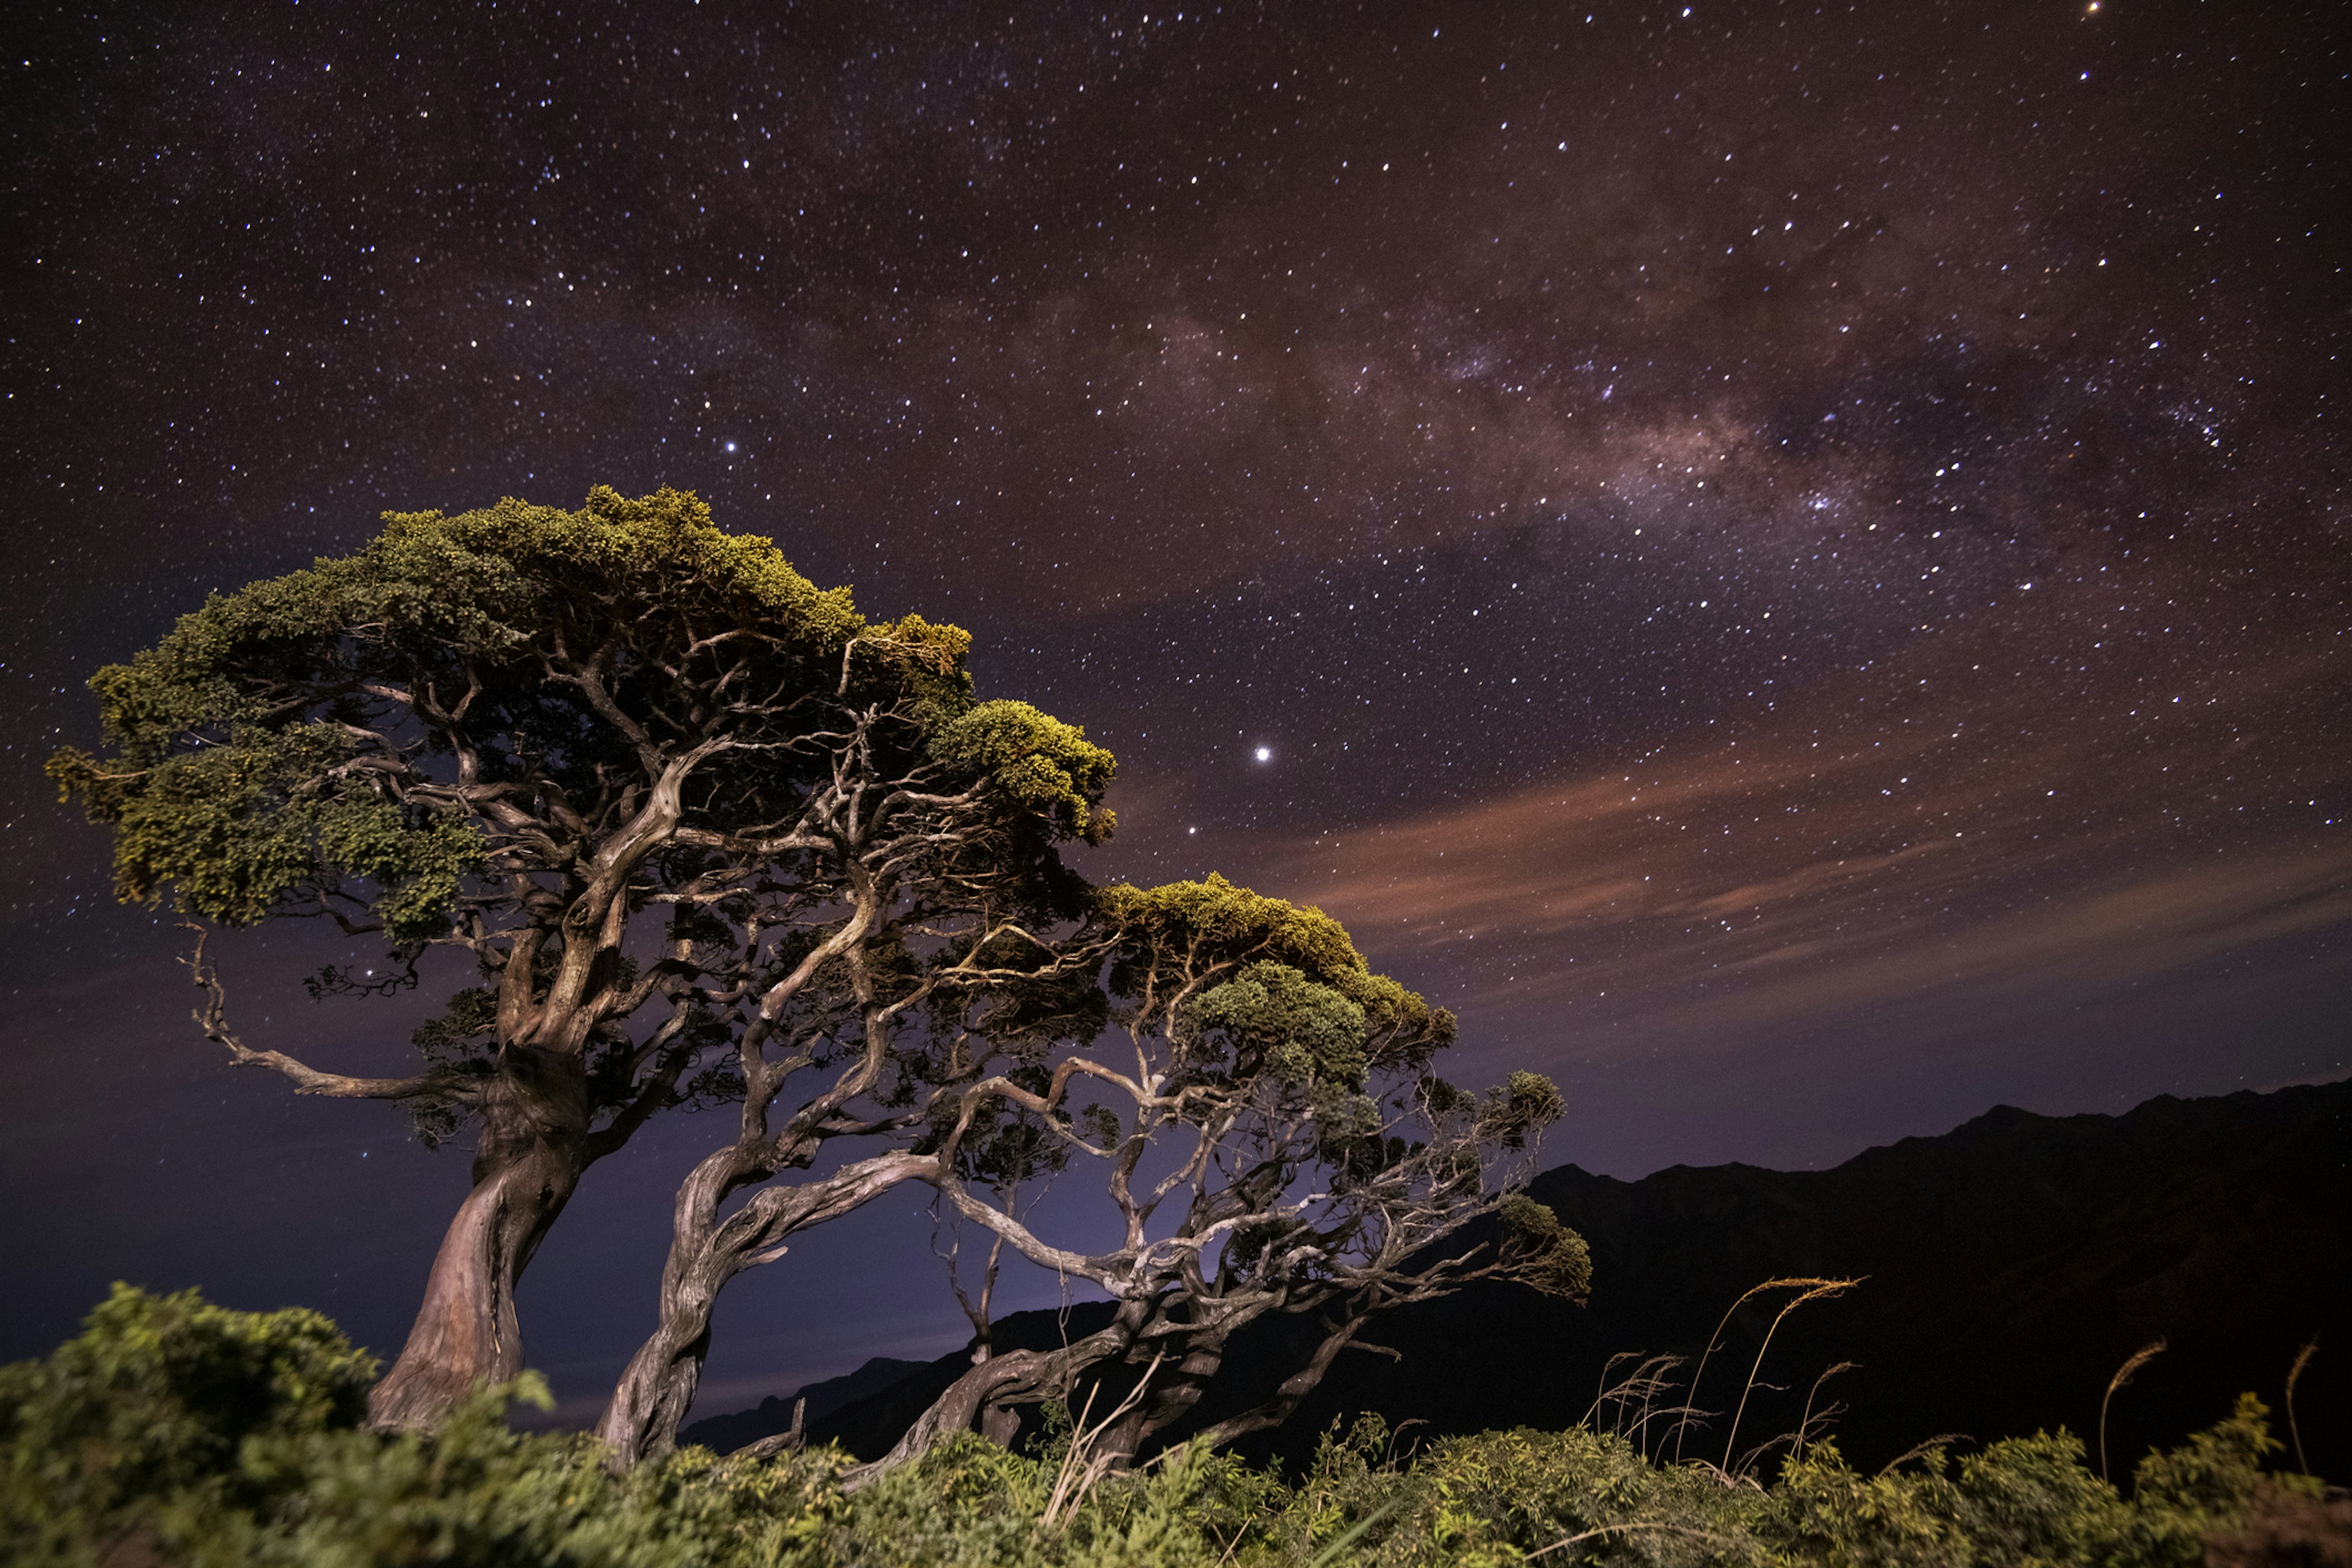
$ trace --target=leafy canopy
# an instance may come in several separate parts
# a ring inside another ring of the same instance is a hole
[[[222,924],[247,925],[275,914],[333,912],[380,925],[398,945],[415,946],[446,930],[472,877],[486,871],[581,869],[668,769],[693,763],[679,807],[708,837],[782,823],[828,759],[813,736],[847,713],[887,710],[899,719],[877,742],[902,773],[935,762],[950,789],[979,781],[1009,808],[1043,822],[1048,837],[1104,838],[1113,821],[1098,804],[1115,763],[1079,731],[1017,701],[975,702],[964,664],[970,635],[917,616],[875,624],[856,613],[846,589],[818,590],[766,538],[721,532],[695,496],[667,489],[634,500],[600,486],[575,512],[509,500],[473,512],[386,513],[384,530],[357,552],[211,598],[154,647],[95,676],[106,753],[63,748],[47,765],[64,794],[114,830],[116,889],[124,900],[155,901],[170,888],[185,911]]]
[[[1389,977],[1373,973],[1339,922],[1320,910],[1256,893],[1212,872],[1204,880],[1170,883],[1149,889],[1117,883],[1097,895],[1097,920],[1118,937],[1109,977],[1111,992],[1144,1014],[1181,1005],[1193,989],[1255,962],[1285,966],[1306,983],[1327,988],[1360,1010],[1380,1067],[1423,1062],[1454,1038],[1454,1017]]]
[[[1242,1077],[1260,1074],[1286,1088],[1323,1083],[1360,1090],[1367,1076],[1364,1009],[1335,988],[1310,981],[1301,971],[1278,963],[1260,961],[1243,969],[1232,979],[1198,994],[1182,1005],[1173,1032],[1192,1069]]]

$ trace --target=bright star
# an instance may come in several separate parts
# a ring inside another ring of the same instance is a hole
[[[1270,762],[1272,755],[1271,748],[1265,746],[1261,746],[1255,749],[1255,760],[1262,763]]]

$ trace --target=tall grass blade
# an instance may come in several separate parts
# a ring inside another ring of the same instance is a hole
[[[2286,1379],[2284,1390],[2284,1405],[2299,1471],[2309,1475],[2310,1469],[2305,1458],[2295,1415],[2294,1394],[2297,1383],[2315,1352],[2318,1335],[2315,1335],[2301,1347]]]
[[[1804,1289],[1826,1283],[1823,1279],[1809,1278],[1786,1278],[1769,1279],[1745,1292],[1731,1304],[1710,1335],[1695,1373],[1689,1394],[1690,1400],[1695,1404],[1706,1363],[1730,1320],[1739,1308],[1755,1296],[1778,1289]],[[1675,1463],[1681,1463],[1683,1441],[1687,1430],[1688,1417],[1676,1429]]]
[[[1360,1520],[1329,1542],[1307,1563],[1307,1568],[1328,1568],[1346,1550],[1373,1526],[1400,1510],[1407,1500],[1407,1494],[1401,1493],[1381,1508]]]
[[[1891,1474],[1902,1465],[1913,1459],[1933,1455],[1939,1455],[1950,1443],[1974,1440],[1969,1435],[1960,1433],[1944,1433],[1925,1439],[1887,1462],[1877,1474],[1882,1477]]]
[[[1809,1280],[1805,1282],[1811,1287],[1784,1305],[1768,1330],[1752,1367],[1749,1378],[1735,1414],[1727,1437],[1723,1468],[1729,1474],[1738,1429],[1749,1394],[1752,1391],[1765,1354],[1780,1322],[1799,1307],[1811,1300],[1841,1295],[1862,1281],[1858,1279]]]
[[[1855,1369],[1859,1364],[1849,1361],[1843,1361],[1830,1367],[1818,1376],[1809,1394],[1791,1452],[1792,1461],[1801,1457],[1802,1448],[1809,1435],[1811,1422],[1813,1403],[1822,1384],[1832,1377],[1848,1370]]]
[[[2099,1427],[2099,1450],[2102,1479],[2113,1485],[2108,1467],[2106,1439],[2108,1407],[2116,1392],[2127,1384],[2139,1369],[2167,1350],[2168,1341],[2160,1337],[2127,1357],[2111,1379],[2102,1401]]]
[[[1607,1399],[1609,1389],[1608,1377],[1617,1364],[1623,1361],[1637,1359],[1646,1352],[1639,1351],[1629,1352],[1618,1352],[1611,1356],[1605,1363],[1596,1388],[1596,1397],[1578,1425],[1590,1425],[1594,1422],[1599,1408]]]

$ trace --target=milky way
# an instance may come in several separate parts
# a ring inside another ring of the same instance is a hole
[[[200,25],[178,8],[13,9],[6,26],[9,573],[9,1165],[39,1280],[0,1352],[37,1350],[114,1274],[319,1301],[391,1338],[461,1170],[358,1108],[320,1109],[235,1077],[183,1027],[169,932],[105,897],[104,846],[50,805],[37,760],[93,730],[87,672],[152,640],[205,592],[355,545],[382,511],[686,487],[878,615],[914,609],[972,627],[982,684],[1038,700],[1118,752],[1120,837],[1087,869],[1155,880],[1212,869],[1338,913],[1377,962],[1462,1013],[1465,1077],[1527,1061],[1559,1077],[1573,1110],[1548,1155],[1630,1175],[1675,1160],[1828,1161],[2008,1101],[2074,1111],[2344,1072],[2352,862],[2341,381],[2347,309],[2342,41],[2326,7],[1900,4],[1808,6],[674,7],[652,13],[268,7]],[[632,1337],[552,1306],[656,1255],[668,1151],[651,1150],[644,1184],[550,1243],[546,1339],[583,1394]],[[863,1354],[839,1315],[719,1370],[762,1388]],[[256,1030],[376,1051],[402,1027],[280,999]],[[249,949],[254,1004],[316,955],[285,938]],[[956,1337],[940,1291],[884,1322],[896,1345]],[[293,1261],[270,1231],[300,1219],[329,1230]]]

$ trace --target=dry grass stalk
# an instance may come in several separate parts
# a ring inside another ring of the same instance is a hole
[[[1630,1352],[1618,1352],[1611,1356],[1605,1363],[1596,1388],[1596,1397],[1577,1425],[1589,1426],[1592,1424],[1600,1407],[1608,1398],[1609,1387],[1608,1377],[1616,1365],[1626,1360],[1636,1360],[1646,1352],[1637,1351]]]
[[[1670,1392],[1674,1385],[1671,1374],[1684,1363],[1684,1357],[1668,1355],[1657,1357],[1643,1365],[1643,1372],[1647,1374],[1641,1381],[1641,1414],[1626,1435],[1642,1451],[1645,1459],[1650,1458],[1646,1430],[1655,1415],[1687,1411],[1687,1405],[1653,1409],[1655,1400]]]
[[[1723,1468],[1727,1473],[1730,1469],[1738,1429],[1765,1354],[1780,1322],[1798,1308],[1812,1300],[1838,1296],[1860,1283],[1860,1279],[1851,1279],[1806,1280],[1802,1282],[1809,1288],[1785,1304],[1776,1316],[1762,1342],[1727,1435]]]
[[[1598,1431],[1594,1416],[1601,1404],[1614,1408],[1611,1429],[1612,1435],[1630,1436],[1639,1442],[1639,1434],[1652,1417],[1652,1405],[1674,1385],[1669,1374],[1681,1364],[1684,1358],[1669,1354],[1656,1355],[1642,1362],[1626,1378],[1612,1385],[1606,1384],[1608,1373],[1617,1363],[1641,1352],[1622,1352],[1611,1358],[1604,1367],[1602,1387],[1581,1424]],[[1637,1403],[1642,1413],[1629,1429],[1627,1424]]]
[[[2111,1379],[2102,1401],[2099,1426],[2099,1447],[2102,1479],[2112,1483],[2107,1458],[2106,1436],[2108,1406],[2116,1391],[2128,1384],[2138,1370],[2168,1349],[2168,1340],[2160,1337],[2127,1357]]]
[[[1742,1544],[1731,1538],[1689,1527],[1663,1522],[1631,1521],[1603,1525],[1562,1538],[1528,1553],[1525,1561],[1533,1561],[1559,1549],[1612,1533],[1648,1531],[1668,1533],[1706,1542],[1718,1546],[1736,1547]]]
[[[1103,1434],[1140,1403],[1165,1356],[1157,1353],[1132,1391],[1099,1423],[1090,1427],[1086,1424],[1100,1383],[1089,1389],[1087,1400],[1073,1426],[1070,1447],[1058,1468],[1055,1481],[1040,1521],[1041,1531],[1053,1531],[1066,1525],[1087,1495],[1119,1458],[1116,1454],[1095,1455],[1091,1451]]]
[[[1677,1430],[1680,1421],[1708,1418],[1721,1413],[1706,1411],[1686,1403],[1674,1405],[1661,1405],[1653,1410],[1645,1408],[1643,1415],[1629,1435],[1641,1447],[1645,1459],[1662,1458],[1664,1445],[1664,1431]],[[1645,1429],[1652,1421],[1666,1422],[1669,1417],[1680,1419],[1664,1425],[1657,1440],[1659,1452],[1654,1455],[1649,1447]]]
[[[1763,1458],[1775,1449],[1786,1445],[1793,1445],[1799,1434],[1792,1429],[1774,1436],[1752,1447],[1739,1457],[1737,1468],[1730,1473],[1737,1481],[1751,1481]]]
[[[1402,1422],[1391,1431],[1384,1453],[1382,1468],[1386,1469],[1393,1469],[1397,1458],[1397,1444],[1406,1429],[1415,1426],[1426,1426],[1431,1424],[1426,1418],[1413,1417]],[[1415,1438],[1416,1449],[1421,1440]]]
[[[1707,1346],[1702,1352],[1690,1391],[1691,1399],[1695,1402],[1706,1363],[1731,1318],[1743,1304],[1757,1296],[1778,1289],[1807,1289],[1828,1283],[1823,1279],[1810,1278],[1770,1279],[1749,1289],[1733,1302],[1710,1335]],[[1681,1463],[1683,1441],[1691,1418],[1686,1416],[1676,1427],[1675,1463]]]
[[[1902,1465],[1913,1459],[1934,1455],[1938,1457],[1938,1470],[1942,1467],[1941,1452],[1952,1443],[1975,1441],[1966,1433],[1943,1433],[1925,1439],[1887,1462],[1877,1474],[1883,1477],[1890,1474]]]
[[[1629,1415],[1632,1399],[1638,1394],[1643,1415],[1634,1429],[1646,1423],[1648,1412],[1654,1400],[1672,1386],[1670,1375],[1681,1363],[1683,1358],[1671,1355],[1660,1355],[1644,1362],[1620,1389],[1620,1421]]]
[[[2301,1347],[2285,1381],[2284,1393],[2284,1407],[2295,1453],[2298,1470],[2305,1474],[2310,1473],[2301,1440],[2294,1408],[2294,1394],[2297,1383],[2315,1352],[2317,1338],[2316,1333]]]
[[[1818,1376],[1809,1394],[1791,1451],[1791,1460],[1801,1458],[1802,1448],[1810,1435],[1810,1430],[1814,1419],[1812,1413],[1813,1404],[1822,1384],[1830,1378],[1845,1371],[1855,1369],[1858,1363],[1844,1360],[1830,1367]],[[1832,1406],[1825,1410],[1822,1419],[1826,1423],[1842,1406]]]

